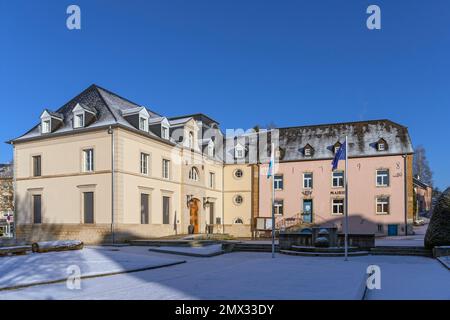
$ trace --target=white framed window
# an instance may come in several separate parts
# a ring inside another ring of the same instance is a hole
[[[387,169],[379,169],[381,170],[376,170],[376,186],[379,187],[388,187],[389,185],[389,170]]]
[[[309,148],[305,148],[304,151],[304,155],[308,157],[311,156],[311,149]]]
[[[208,145],[207,151],[209,157],[214,157],[215,153],[215,147],[213,142],[210,142]]]
[[[313,187],[313,173],[304,173],[303,176],[303,188],[306,189],[312,189]]]
[[[199,179],[199,173],[197,168],[196,167],[192,167],[189,172],[189,179],[193,181],[198,181]]]
[[[84,122],[85,124],[84,117],[84,112],[80,113],[74,114],[74,128],[80,128],[84,127]]]
[[[244,148],[240,145],[237,145],[235,148],[235,158],[240,159],[244,158],[245,156],[245,152]]]
[[[388,196],[381,196],[376,198],[376,213],[379,214],[389,214],[390,212],[390,206],[389,204],[390,200]]]
[[[141,153],[140,156],[140,173],[146,175],[150,174],[149,173],[149,154],[143,153]]]
[[[193,132],[189,132],[188,139],[188,147],[191,149],[195,148],[194,147],[194,136]]]
[[[161,136],[163,139],[167,139],[168,141],[169,137],[169,128],[166,126],[162,125],[161,128]]]
[[[93,172],[94,170],[94,150],[92,149],[87,149],[83,150],[83,168],[84,172]]]
[[[169,179],[170,177],[170,160],[164,159],[162,161],[162,177],[165,179]]]
[[[241,205],[243,202],[243,198],[242,196],[238,194],[239,195],[235,195],[234,199],[233,199],[235,204],[237,205]]]
[[[284,201],[282,200],[276,200],[274,201],[273,210],[275,215],[283,215],[284,211]]]
[[[234,172],[234,176],[239,179],[240,177],[241,179],[243,175],[243,171],[240,169],[236,169]]]
[[[140,116],[139,119],[139,129],[143,131],[148,131],[148,119],[144,117]]]
[[[343,215],[344,213],[344,199],[333,199],[332,202],[332,214],[335,215]]]
[[[215,174],[214,172],[210,172],[209,175],[209,187],[211,188],[215,188]]]
[[[344,171],[334,171],[336,172],[332,172],[332,186],[333,188],[337,188],[344,187]]]
[[[41,121],[41,127],[42,133],[50,133],[51,131],[51,121],[50,119],[46,119]]]
[[[386,149],[386,147],[385,143],[381,142],[379,143],[378,144],[378,151],[385,151]]]
[[[283,175],[275,175],[274,178],[274,189],[277,190],[283,190]]]

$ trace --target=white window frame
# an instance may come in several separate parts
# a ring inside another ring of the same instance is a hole
[[[332,188],[343,188],[345,185],[345,172],[342,170],[338,171],[333,171],[332,174]],[[342,180],[342,185],[339,185],[339,182],[336,186],[335,183],[334,184],[336,178],[338,180],[336,181]],[[341,173],[343,175],[340,177],[335,177],[335,173],[336,175],[337,173]]]
[[[378,151],[384,151],[386,150],[386,146],[384,142],[381,142],[377,144],[377,147]]]
[[[237,159],[241,159],[245,157],[245,150],[243,146],[239,145],[238,144],[235,148],[235,158]]]
[[[165,179],[170,179],[170,160],[166,159],[162,159],[162,178]]]
[[[303,189],[309,189],[307,190],[313,189],[313,173],[311,172],[307,172],[303,173]],[[307,178],[306,175],[310,175],[311,176]]]
[[[379,187],[389,187],[390,183],[390,174],[389,169],[377,169],[376,172],[376,186]],[[380,176],[381,178],[384,183],[381,184],[379,184],[378,179]],[[379,172],[384,172],[387,174],[382,174]],[[385,180],[387,179],[387,183],[384,182],[386,182]]]
[[[140,173],[144,175],[149,175],[149,162],[150,156],[148,153],[142,152],[140,154]]]
[[[385,215],[391,214],[390,213],[390,197],[388,196],[377,196],[376,199],[376,214]],[[378,208],[379,205],[381,205],[382,211],[379,211]],[[386,207],[387,205],[387,209],[386,211]]]
[[[334,198],[331,203],[332,211],[331,209],[332,215],[335,215],[340,216],[344,214],[345,208],[345,199],[341,198]],[[342,210],[342,213],[340,212],[339,208],[343,209]],[[337,209],[335,212],[335,208]],[[339,203],[336,202],[340,201],[339,202]]]
[[[76,112],[78,113],[74,113],[74,120],[73,124],[74,128],[81,128],[85,126],[85,112]],[[80,117],[81,115],[81,119]]]
[[[304,149],[304,154],[306,157],[310,157],[311,155],[311,150],[312,152],[311,148],[308,147]]]
[[[161,137],[164,139],[168,140],[169,138],[169,127],[165,125],[162,124],[161,127]]]
[[[139,117],[139,130],[143,131],[148,132],[148,118],[145,117],[141,115]]]
[[[274,189],[277,190],[283,190],[284,184],[284,176],[280,174],[276,174],[278,175],[274,175]]]
[[[213,157],[215,156],[215,147],[214,142],[210,141],[208,144],[207,150],[208,156],[212,158]]]
[[[95,168],[95,162],[94,164],[95,158],[94,159],[95,155],[94,150],[93,148],[86,148],[88,149],[83,149],[83,171],[86,172],[94,172]]]
[[[215,187],[215,173],[213,172],[209,172],[209,187],[212,189],[216,188]]]
[[[41,120],[41,132],[45,134],[46,133],[51,133],[51,118],[46,118]]]

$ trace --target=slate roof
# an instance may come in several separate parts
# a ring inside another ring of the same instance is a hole
[[[284,152],[283,161],[314,159],[330,159],[334,157],[333,147],[336,142],[344,143],[346,135],[348,136],[349,152],[349,157],[368,156],[376,156],[394,154],[408,154],[413,153],[413,149],[410,137],[407,128],[389,120],[384,119],[382,120],[377,120],[354,122],[295,127],[279,128],[279,135],[280,147]],[[377,151],[377,143],[380,139],[384,139],[388,145],[387,151]],[[314,153],[312,157],[304,156],[303,149],[308,144],[314,148]]]
[[[84,91],[54,112],[51,113],[63,116],[63,125],[53,132],[53,134],[68,132],[74,130],[72,124],[73,115],[72,110],[78,103],[83,107],[96,113],[97,120],[84,129],[75,129],[79,131],[90,128],[102,127],[110,125],[119,124],[125,127],[136,130],[122,115],[122,111],[137,108],[143,107],[118,95],[96,85],[92,85]],[[23,135],[10,142],[18,142],[29,139],[36,138],[41,136],[40,127],[40,123]],[[155,112],[147,109],[151,117],[161,117]],[[149,132],[149,135],[157,137],[153,133]]]

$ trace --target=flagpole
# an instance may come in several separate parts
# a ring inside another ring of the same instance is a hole
[[[345,230],[345,238],[344,242],[345,252],[345,261],[349,260],[348,259],[348,140],[346,135],[345,142],[345,179]]]
[[[275,197],[274,178],[275,159],[274,152],[275,152],[274,148],[274,144],[272,142],[272,151],[271,156],[272,166],[272,170],[271,174],[272,178],[272,204],[271,208],[272,212],[272,258],[275,258],[275,218],[274,201]]]

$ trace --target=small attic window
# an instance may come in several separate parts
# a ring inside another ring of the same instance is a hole
[[[207,152],[209,157],[214,157],[215,155],[215,146],[213,141],[211,141],[208,143]]]
[[[376,146],[378,151],[386,151],[388,148],[388,146],[385,140],[384,139],[380,139],[377,143],[377,145]]]
[[[244,158],[245,156],[245,154],[243,146],[239,145],[238,144],[235,148],[235,158],[240,159]]]
[[[167,125],[161,124],[161,138],[168,140],[169,138],[169,127]]]
[[[50,119],[45,119],[41,120],[41,129],[42,133],[50,133],[51,131],[51,119],[49,118]]]
[[[314,150],[311,145],[307,144],[303,149],[303,153],[305,157],[309,157],[313,156],[314,152]]]
[[[333,151],[335,155],[337,152],[338,152],[342,145],[340,142],[336,142],[333,147]]]
[[[141,116],[139,118],[139,129],[143,131],[148,131],[148,118]]]
[[[84,122],[85,124],[84,117],[84,112],[81,112],[74,115],[74,128],[80,128],[84,127]]]

